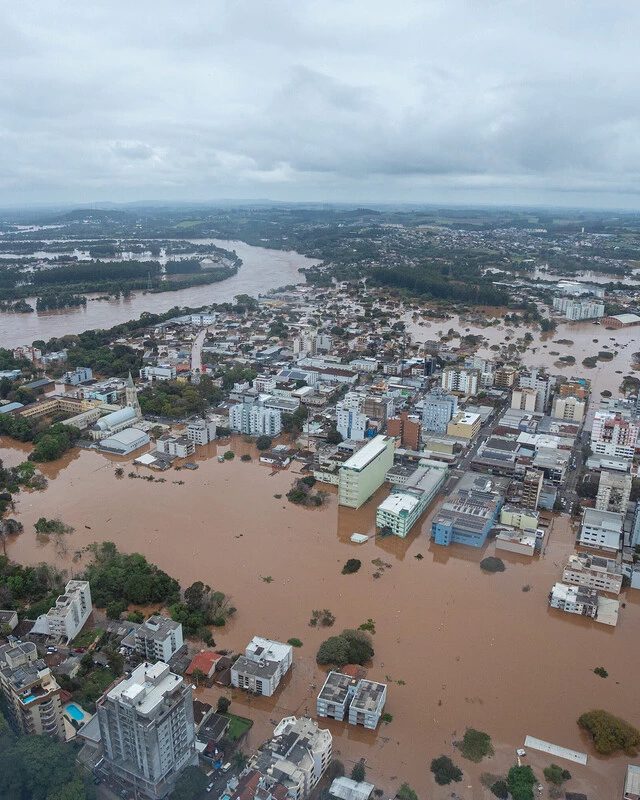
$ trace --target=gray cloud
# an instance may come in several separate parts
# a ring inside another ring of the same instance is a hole
[[[561,203],[636,207],[640,172],[640,88],[637,81],[639,6],[622,0],[540,0],[536,3],[513,0],[311,0],[206,0],[82,3],[76,0],[3,4],[0,24],[0,203],[150,199],[205,200],[226,197],[296,200]]]

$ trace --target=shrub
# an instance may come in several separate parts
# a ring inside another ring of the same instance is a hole
[[[356,763],[353,768],[351,774],[351,779],[357,782],[361,782],[365,780],[366,773],[364,764],[362,760]]]
[[[357,664],[363,664],[372,659],[374,652],[371,638],[364,631],[345,629],[340,635],[331,637],[321,644],[316,657],[318,664],[333,664],[337,666],[343,666],[348,663]]]
[[[490,573],[503,572],[506,568],[504,562],[499,558],[490,556],[484,559],[480,562],[480,566],[482,570]]]
[[[303,643],[299,638],[293,637],[289,639],[288,638],[287,643],[293,647],[299,648],[303,646]]]
[[[270,449],[272,445],[272,440],[269,436],[265,435],[257,436],[256,442],[256,446],[258,450],[263,451]]]
[[[115,600],[108,603],[106,607],[106,615],[111,619],[118,620],[127,607],[127,603],[122,600]]]
[[[533,788],[536,782],[536,778],[530,766],[514,766],[509,771],[507,778],[507,787],[512,796],[513,800],[533,800],[534,797]]]
[[[443,755],[438,758],[432,760],[430,768],[438,785],[447,785],[453,781],[458,782],[462,780],[462,770],[455,766],[449,757]]]
[[[578,721],[578,725],[589,732],[593,739],[595,749],[599,754],[607,755],[620,750],[631,756],[635,756],[640,742],[640,732],[626,721],[603,710],[592,710],[581,715]]]
[[[127,621],[135,623],[140,624],[144,621],[144,616],[139,610],[135,610],[128,613],[127,616]]]
[[[461,752],[464,757],[474,762],[478,763],[486,756],[492,756],[494,752],[491,743],[491,737],[486,733],[469,727],[465,732],[462,742],[458,745]]]
[[[563,782],[571,779],[571,773],[556,764],[552,764],[543,770],[546,780],[551,783],[557,786],[561,785]]]
[[[596,667],[593,671],[595,674],[603,678],[604,678],[608,677],[608,673],[606,669],[604,667],[600,666],[601,667]]]
[[[301,479],[301,483],[302,483],[311,488],[315,485],[316,481],[316,478],[311,475],[308,475]]]
[[[229,450],[230,451],[226,451],[223,455],[223,458],[228,461],[232,460],[236,457],[234,452]]]
[[[490,790],[495,796],[501,800],[507,800],[508,796],[508,787],[506,781],[501,779],[496,781],[491,785]]]
[[[413,790],[409,784],[403,783],[395,796],[401,800],[418,800],[417,793]]]
[[[351,574],[356,572],[360,569],[361,565],[361,561],[358,559],[348,559],[342,569],[342,574]]]
[[[381,721],[386,724],[391,723],[393,720],[393,715],[387,712],[386,712],[381,715]]]
[[[244,462],[249,462],[253,459],[252,458],[250,454],[243,454],[242,456],[241,454],[240,460]]]
[[[224,696],[219,696],[217,703],[216,712],[220,714],[226,714],[231,704],[231,702],[228,698]]]

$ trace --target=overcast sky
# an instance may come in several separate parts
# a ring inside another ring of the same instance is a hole
[[[158,200],[214,200],[224,198],[374,202],[539,203],[638,208],[640,197],[640,4],[629,0],[277,0],[22,0],[0,5],[0,204]]]

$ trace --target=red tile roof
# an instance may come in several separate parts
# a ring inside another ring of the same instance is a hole
[[[213,671],[215,663],[223,656],[221,654],[210,651],[202,651],[194,657],[186,671],[186,675],[190,675],[197,669],[206,675],[208,675]]]

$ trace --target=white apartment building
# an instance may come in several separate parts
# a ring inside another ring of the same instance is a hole
[[[333,670],[328,675],[317,698],[316,712],[318,716],[343,721],[347,717],[349,724],[360,725],[368,729],[376,729],[383,712],[387,694],[387,685],[364,679],[359,680]]]
[[[606,411],[602,410],[595,412],[591,436],[591,448],[595,454],[618,458],[626,458],[630,459],[634,456],[640,430],[640,425],[637,417],[625,416],[620,412]]]
[[[72,580],[65,585],[65,594],[58,597],[55,605],[45,614],[39,616],[30,632],[45,635],[69,642],[78,635],[92,612],[92,605],[90,587],[88,581]]]
[[[447,426],[450,421],[457,412],[457,396],[448,394],[441,388],[427,393],[423,401],[422,422],[423,429],[430,432],[442,434],[446,433]]]
[[[268,435],[273,437],[278,435],[282,429],[281,410],[272,408],[266,408],[259,402],[243,402],[231,407],[229,413],[229,423],[231,430],[252,436]]]
[[[320,729],[315,721],[307,717],[292,717],[283,718],[275,728],[273,738],[265,743],[253,757],[249,766],[274,779],[285,786],[289,800],[304,800],[317,785],[331,762],[332,754],[332,736],[328,730]]]
[[[536,406],[535,412],[543,412],[547,409],[555,383],[555,378],[547,375],[537,369],[532,369],[530,372],[524,372],[519,374],[518,383],[519,388],[528,388],[537,390]]]
[[[536,407],[538,396],[537,390],[533,388],[514,388],[512,392],[511,401],[511,408],[514,409],[522,410],[533,413],[536,411]]]
[[[363,441],[366,437],[367,424],[368,420],[367,416],[359,411],[348,407],[344,407],[342,403],[338,403],[336,407],[336,427],[344,440]]]
[[[352,360],[348,366],[358,372],[371,373],[377,372],[379,368],[379,362],[377,359],[369,357],[363,357]]]
[[[632,478],[630,474],[605,470],[601,470],[595,507],[599,510],[626,514],[632,487]]]
[[[585,299],[581,300],[568,297],[555,297],[553,301],[553,308],[565,314],[566,319],[576,321],[589,319],[600,318],[604,316],[605,307],[604,302],[600,299]]]
[[[155,800],[166,797],[170,793],[183,770],[190,765],[197,765],[192,691],[190,686],[182,677],[171,672],[167,664],[158,661],[154,664],[145,662],[134,669],[130,677],[120,682],[100,698],[97,704],[97,710],[106,767],[116,776],[127,783],[134,792]]]
[[[552,608],[556,608],[565,612],[595,618],[597,614],[598,606],[598,596],[595,590],[579,586],[569,585],[559,582],[554,584],[549,596],[549,604]]]
[[[60,739],[65,738],[62,704],[60,696],[61,690],[50,670],[43,660],[38,657],[36,645],[31,642],[25,642],[15,645],[9,644],[0,646],[0,686],[9,715],[15,726],[21,733],[32,735],[44,735]]]
[[[587,508],[584,510],[579,540],[579,544],[612,553],[616,553],[620,550],[624,518],[623,514]]]
[[[570,395],[566,396],[556,395],[553,401],[551,416],[555,418],[580,423],[584,417],[587,405],[586,400]]]
[[[244,656],[240,656],[231,668],[231,682],[234,687],[245,689],[259,695],[272,696],[276,690],[281,680],[292,665],[293,657],[293,649],[291,645],[255,636],[245,650]]]
[[[378,435],[356,452],[340,466],[338,481],[339,504],[358,509],[384,483],[386,474],[393,464],[395,445],[395,441],[393,437]]]
[[[147,381],[164,381],[175,380],[177,376],[177,371],[175,366],[170,364],[161,364],[154,366],[146,366],[140,369],[139,374],[140,378]]]
[[[434,468],[418,467],[402,486],[394,489],[388,497],[378,506],[376,514],[376,526],[381,529],[386,528],[399,537],[406,538],[411,529],[435,497],[446,478],[448,470],[445,465],[444,469]]]
[[[570,556],[564,569],[562,579],[564,583],[585,587],[618,595],[621,591],[623,576],[615,560],[581,553],[577,553]]]
[[[165,434],[156,440],[156,447],[157,451],[173,457],[182,458],[186,458],[194,454],[195,450],[195,443],[186,436],[173,436],[169,434]]]
[[[441,380],[441,387],[448,392],[455,392],[465,395],[472,396],[477,394],[481,385],[480,378],[480,370],[473,368],[468,368],[453,366],[448,366],[443,369]]]
[[[193,420],[188,423],[187,428],[187,438],[197,446],[204,446],[215,440],[217,431],[216,421],[208,417],[206,418]]]
[[[258,375],[253,382],[253,387],[257,392],[270,394],[275,389],[277,384],[275,376],[271,375]]]
[[[150,617],[135,630],[135,651],[149,661],[159,661],[168,662],[177,650],[183,646],[183,637],[182,624],[157,614]]]

